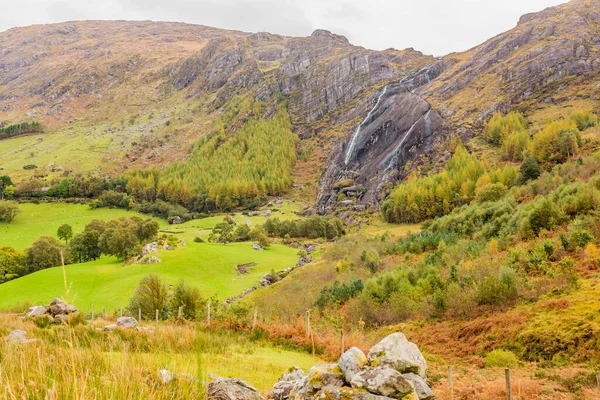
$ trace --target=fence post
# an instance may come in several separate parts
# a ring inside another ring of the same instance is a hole
[[[121,319],[123,316],[123,310],[124,309],[120,308],[120,315]]]
[[[138,310],[138,321],[141,322],[142,320],[142,312],[140,307]]]
[[[341,353],[339,354],[343,355],[345,351],[345,341],[344,332],[345,331],[341,330]]]
[[[103,318],[106,319],[106,309],[107,308],[103,307]]]
[[[452,372],[452,366],[449,365],[448,368],[448,383],[450,391],[450,399],[453,400],[453,391]]]
[[[94,319],[94,310],[93,305],[92,303],[90,307],[91,309],[91,321],[95,320]]]
[[[507,400],[512,400],[511,383],[511,376],[510,369],[506,368],[505,371],[506,384]]]
[[[309,309],[306,313],[307,318],[306,329],[306,333],[308,339],[311,335],[311,330],[310,315],[310,311]]]
[[[157,308],[155,311],[156,321],[156,325],[158,325],[159,317],[159,311]]]
[[[181,319],[182,317],[182,308],[184,307],[180,306],[178,309],[178,319]]]
[[[210,307],[211,305],[209,301],[207,304],[207,324],[209,328],[211,325],[211,309]]]
[[[256,327],[257,321],[257,307],[255,304],[254,311],[253,320],[252,329],[253,331]]]

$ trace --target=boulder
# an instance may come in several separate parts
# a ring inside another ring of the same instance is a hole
[[[314,395],[322,389],[329,386],[340,387],[344,385],[344,376],[337,364],[318,364],[309,369],[307,376],[298,384],[293,388],[290,394],[290,399],[307,400],[312,399]]]
[[[43,306],[33,306],[35,307],[30,307],[30,311],[25,315],[28,317],[37,317],[35,316],[46,314],[48,310],[49,309]]]
[[[138,322],[135,318],[131,317],[121,317],[117,319],[117,321],[116,325],[119,327],[128,328],[132,328],[136,326]]]
[[[343,354],[338,361],[338,365],[340,369],[344,375],[345,382],[349,385],[354,375],[366,365],[368,361],[366,356],[360,349],[356,347],[352,347]]]
[[[239,379],[226,379],[218,377],[215,381],[209,383],[207,387],[207,398],[217,400],[263,400],[264,398],[257,389],[253,387],[244,381]]]
[[[64,304],[65,302],[65,301],[59,298],[55,298],[51,301],[50,306],[53,306],[59,304]]]
[[[26,341],[27,339],[27,334],[25,331],[19,330],[14,330],[9,333],[9,335],[4,339],[8,342],[19,342]]]
[[[413,373],[403,374],[406,379],[412,383],[415,389],[415,392],[419,400],[433,400],[435,397],[432,391],[422,377]]]
[[[183,221],[181,217],[178,216],[176,217],[172,220],[172,224],[175,225],[181,224]]]
[[[351,386],[356,389],[364,389],[371,393],[397,399],[402,399],[406,396],[414,393],[415,389],[412,383],[399,372],[391,367],[385,366],[375,367],[377,368],[367,367],[355,374],[351,382]]]
[[[263,217],[271,217],[272,213],[272,211],[271,210],[267,210],[263,213]]]
[[[112,331],[116,329],[117,328],[117,324],[111,324],[106,326],[102,329],[105,331]]]
[[[313,400],[392,400],[388,397],[375,395],[370,393],[346,387],[326,387],[320,391],[314,396]]]
[[[61,323],[68,323],[69,316],[66,314],[58,314],[54,316],[55,323],[56,322],[60,324]]]
[[[264,250],[261,245],[257,243],[253,243],[252,246],[253,249],[257,251],[262,251],[260,252],[264,251]]]
[[[68,304],[63,302],[63,303],[51,304],[49,310],[51,315],[55,316],[60,315],[64,315],[73,313],[77,311],[77,307]]]
[[[371,349],[368,355],[368,361],[372,367],[385,366],[392,368],[401,373],[415,373],[424,378],[426,377],[427,365],[426,361],[416,345],[408,341],[406,337],[403,333],[395,333],[385,338]]]
[[[286,374],[284,374],[274,386],[273,390],[270,397],[275,400],[286,400],[290,398],[290,394],[295,386],[301,384],[306,377],[306,375],[303,370],[298,367],[291,367]]]

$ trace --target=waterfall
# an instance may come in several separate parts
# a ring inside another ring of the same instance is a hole
[[[359,124],[355,130],[347,148],[345,158],[345,165],[348,165],[353,154],[356,143],[359,137],[360,132],[364,124],[368,122],[374,112],[379,106],[380,102],[382,98],[385,94],[387,90],[388,86],[385,86],[384,89],[378,98],[375,105],[369,112],[363,121]]]

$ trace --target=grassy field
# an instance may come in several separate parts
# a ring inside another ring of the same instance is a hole
[[[30,245],[41,236],[51,236],[56,237],[58,227],[64,223],[71,225],[75,234],[82,231],[87,223],[94,219],[101,219],[108,220],[119,217],[136,215],[136,212],[119,209],[109,209],[105,208],[92,210],[87,204],[45,203],[38,204],[28,203],[18,205],[21,213],[9,224],[0,221],[0,247],[9,246],[21,251]],[[167,221],[156,219],[162,227],[167,226]]]
[[[145,275],[152,273],[158,274],[170,284],[176,284],[181,280],[200,289],[203,297],[217,296],[223,300],[230,296],[239,294],[249,287],[256,285],[264,274],[274,269],[279,271],[297,263],[297,250],[283,245],[273,245],[263,253],[253,250],[250,243],[234,243],[226,245],[218,244],[189,242],[187,246],[173,251],[162,250],[156,255],[163,261],[158,264],[125,266],[122,261],[106,257],[92,262],[70,265],[65,268],[67,281],[70,288],[69,299],[83,309],[89,309],[89,304],[94,304],[97,310],[104,307],[111,311],[126,306],[135,288]],[[8,308],[20,303],[47,303],[54,297],[65,295],[63,268],[50,268],[0,285],[0,308]],[[259,263],[246,275],[238,275],[236,265],[252,262]]]
[[[0,340],[0,358],[3,362],[0,371],[0,399],[23,399],[103,398],[122,399],[130,398],[179,399],[203,398],[195,379],[183,378],[180,374],[205,380],[208,374],[217,374],[223,377],[237,377],[245,380],[265,394],[279,378],[290,366],[298,365],[305,370],[321,361],[309,355],[271,346],[265,342],[253,342],[247,333],[202,328],[190,323],[181,325],[160,323],[153,334],[141,333],[134,330],[113,332],[97,332],[95,328],[103,326],[111,322],[102,320],[72,328],[65,326],[55,326],[44,329],[37,328],[31,321],[24,321],[17,317],[0,314],[0,338],[15,329],[25,330],[30,338],[36,338],[38,342],[20,346]],[[168,384],[160,382],[159,369],[167,369],[176,375],[176,379]]]
[[[97,310],[105,306],[111,312],[118,308],[126,306],[135,288],[144,276],[150,273],[157,273],[170,284],[176,284],[182,280],[199,288],[205,298],[215,295],[222,300],[241,293],[248,288],[257,284],[264,274],[275,270],[279,271],[294,265],[298,258],[296,249],[279,244],[274,244],[264,252],[254,251],[249,242],[224,244],[194,242],[194,237],[201,237],[206,241],[213,226],[223,221],[224,215],[219,215],[174,226],[168,226],[165,221],[160,221],[162,233],[171,234],[185,242],[186,246],[172,251],[162,250],[155,254],[163,261],[158,264],[125,266],[123,262],[111,257],[106,257],[87,263],[68,265],[65,270],[71,298],[76,305],[87,310],[90,304],[94,304]],[[73,226],[76,233],[82,230],[87,222],[94,218],[109,219],[134,213],[121,210],[106,209],[90,210],[88,205],[54,204],[24,204],[20,206],[22,212],[10,225],[2,224],[2,246],[13,246],[21,251],[41,235],[55,236],[59,225],[66,222]],[[47,303],[51,298],[65,295],[64,275],[62,268],[50,268],[0,285],[0,308],[8,308],[25,303]],[[278,215],[282,218],[297,218],[292,212],[301,207],[301,203],[287,202],[272,215]],[[246,217],[235,213],[234,218],[238,224],[261,224],[267,219],[263,217]],[[258,263],[245,275],[237,275],[237,264]]]

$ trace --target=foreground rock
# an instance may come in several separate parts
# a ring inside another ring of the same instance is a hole
[[[353,347],[344,353],[340,358],[338,364],[340,368],[343,373],[346,384],[350,384],[355,375],[368,363],[367,357],[365,355],[359,348]]]
[[[368,355],[368,360],[371,365],[376,366],[388,366],[396,370],[401,373],[416,373],[425,379],[427,370],[427,363],[416,345],[408,341],[406,337],[403,333],[396,333],[389,336],[384,339],[371,349]]]
[[[290,396],[290,394],[294,387],[301,384],[306,377],[306,375],[301,368],[297,367],[292,367],[287,373],[283,375],[275,385],[272,393],[270,397],[275,400],[279,400],[288,399]]]
[[[138,322],[135,318],[131,317],[121,317],[117,319],[117,326],[125,328],[132,328],[136,326]]]
[[[289,398],[301,400],[310,400],[322,389],[326,387],[340,387],[344,385],[343,374],[337,364],[318,364],[308,370],[307,376],[295,385],[290,394]]]
[[[27,334],[25,331],[19,330],[12,330],[6,338],[5,336],[5,341],[9,343],[33,343],[37,341],[37,339],[27,339]]]
[[[209,383],[207,389],[207,395],[208,399],[221,400],[263,400],[264,398],[258,391],[258,390],[242,380],[238,379],[227,379],[218,377],[215,381]]]
[[[367,356],[359,349],[354,347],[345,352],[340,358],[337,364],[322,364],[312,367],[306,375],[297,366],[291,369],[276,383],[270,396],[273,400],[310,400],[315,399],[332,400],[383,400],[387,399],[416,400],[433,400],[435,396],[425,381],[427,366],[424,358],[414,343],[409,342],[403,333],[396,333],[387,337],[372,348]]]

